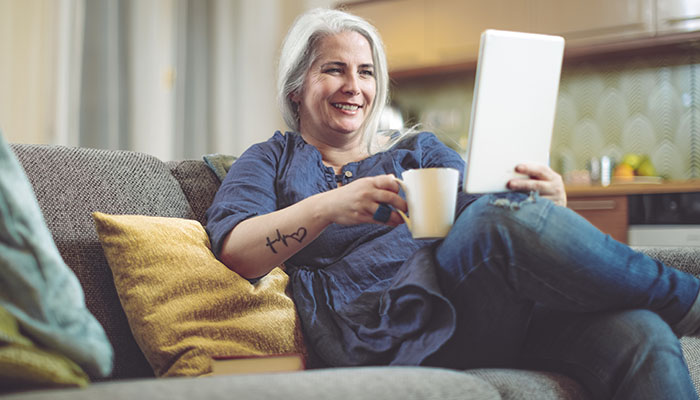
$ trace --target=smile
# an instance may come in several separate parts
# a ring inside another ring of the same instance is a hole
[[[336,108],[346,111],[355,111],[362,107],[358,105],[354,105],[337,103],[332,103],[332,105]]]

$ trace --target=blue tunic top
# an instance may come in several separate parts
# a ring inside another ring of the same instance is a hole
[[[331,224],[312,242],[285,262],[292,287],[293,297],[302,321],[305,338],[326,365],[345,366],[378,364],[419,365],[449,339],[455,328],[455,310],[442,294],[436,280],[432,248],[435,241],[414,240],[404,223],[396,228],[375,224],[345,226]],[[240,221],[287,207],[305,198],[338,187],[337,181],[347,184],[357,178],[392,173],[400,178],[404,170],[427,167],[451,167],[463,172],[464,164],[460,156],[442,143],[431,133],[423,132],[404,140],[389,150],[343,166],[341,174],[336,176],[333,169],[324,165],[319,150],[305,142],[299,134],[277,132],[272,138],[249,148],[232,166],[207,213],[207,230],[211,239],[213,251],[218,255],[225,237]],[[475,199],[459,190],[457,213]]]

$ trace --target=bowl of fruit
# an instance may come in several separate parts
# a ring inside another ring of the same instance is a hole
[[[643,155],[632,153],[628,153],[623,156],[621,161],[613,168],[613,183],[661,183],[662,179],[657,173],[652,161],[647,155]]]

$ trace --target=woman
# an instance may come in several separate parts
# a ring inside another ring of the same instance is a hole
[[[478,197],[459,192],[456,223],[443,241],[415,241],[395,210],[408,208],[393,177],[413,168],[450,167],[463,171],[463,160],[429,133],[377,135],[378,117],[387,101],[387,70],[383,46],[374,28],[360,18],[338,11],[313,10],[298,18],[285,39],[280,57],[279,94],[285,120],[292,130],[249,148],[232,167],[207,214],[213,250],[225,265],[248,279],[260,278],[282,262],[286,265],[307,340],[324,364],[336,366],[383,364],[441,366],[455,368],[496,367],[544,368],[568,374],[583,384],[595,398],[660,398],[672,392],[675,398],[697,398],[676,335],[690,334],[700,327],[699,281],[612,240],[567,208],[562,178],[545,165],[521,165],[516,168],[530,178],[509,181],[511,193]]]

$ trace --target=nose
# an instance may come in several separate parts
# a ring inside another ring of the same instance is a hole
[[[360,93],[359,78],[358,74],[354,73],[348,73],[346,77],[343,88],[343,92],[350,95],[359,95]]]

